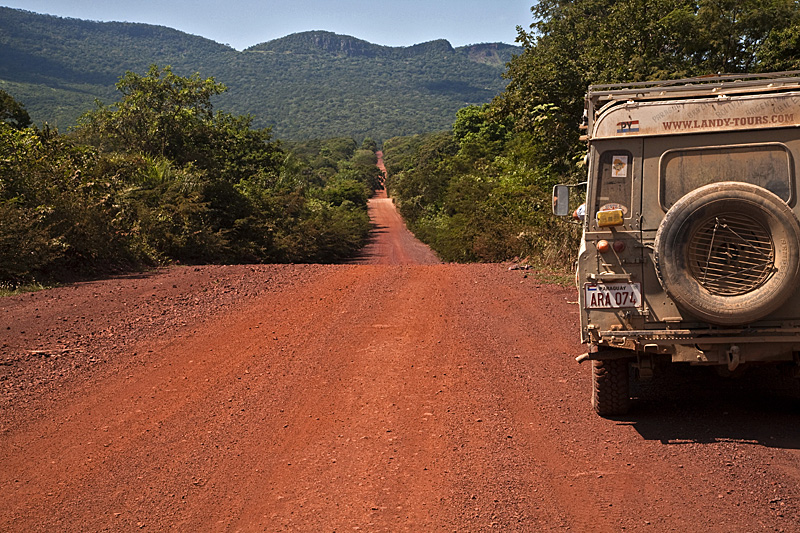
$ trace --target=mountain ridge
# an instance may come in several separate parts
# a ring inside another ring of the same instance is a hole
[[[311,30],[292,34],[254,45],[243,50],[242,52],[294,53],[313,53],[326,52],[337,56],[362,57],[406,58],[430,53],[445,52],[454,52],[466,54],[472,62],[496,65],[505,64],[510,58],[510,54],[521,51],[520,47],[503,43],[479,43],[455,47],[446,39],[437,39],[412,45],[396,47],[376,44],[356,37],[323,30]],[[309,50],[308,45],[314,46]]]
[[[438,39],[412,45],[396,47],[376,44],[350,35],[339,34],[325,30],[312,30],[295,33],[246,48],[243,52],[254,51],[289,52],[293,50],[310,52],[319,51],[331,53],[337,55],[373,57],[389,57],[419,55],[432,52],[455,50],[447,39]]]
[[[503,90],[502,67],[520,48],[502,43],[485,43],[455,48],[446,40],[440,39],[405,47],[381,46],[355,37],[322,30],[302,32],[260,43],[240,51],[215,41],[163,26],[123,22],[97,22],[42,14],[0,6],[0,86],[25,105],[36,123],[48,122],[60,126],[73,124],[79,114],[91,108],[96,98],[108,103],[116,99],[114,84],[125,71],[144,73],[151,64],[170,65],[177,74],[188,75],[199,72],[202,77],[213,77],[230,88],[215,104],[224,111],[252,115],[256,126],[272,126],[276,135],[294,139],[341,135],[383,138],[448,128],[460,106],[484,103]],[[308,122],[323,119],[313,127]]]

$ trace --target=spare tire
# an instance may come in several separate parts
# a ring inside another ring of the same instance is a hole
[[[717,325],[742,325],[761,319],[777,309],[797,290],[800,273],[800,223],[790,207],[779,197],[764,188],[744,182],[718,182],[696,189],[678,200],[667,212],[657,231],[655,242],[655,260],[658,278],[663,288],[675,301],[678,306],[700,319]]]

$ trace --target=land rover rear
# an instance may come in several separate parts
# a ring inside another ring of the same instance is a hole
[[[586,98],[586,136],[588,144],[588,173],[583,234],[577,269],[582,341],[590,348],[579,360],[592,360],[592,406],[602,416],[622,414],[630,408],[629,367],[647,379],[658,360],[713,366],[730,373],[753,364],[779,364],[796,376],[800,374],[800,232],[797,173],[800,168],[800,72],[747,76],[720,76],[637,84],[591,86]],[[554,213],[565,216],[572,212],[568,199],[571,186],[554,187]]]

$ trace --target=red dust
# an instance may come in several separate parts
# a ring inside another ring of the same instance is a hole
[[[550,285],[503,265],[440,265],[429,249],[409,236],[389,199],[377,197],[370,205],[377,235],[359,264],[177,267],[152,273],[74,285],[0,300],[0,493],[0,531],[178,530],[183,531],[564,531],[800,531],[800,435],[796,412],[756,396],[744,396],[691,381],[641,394],[630,419],[608,421],[592,414],[589,404],[589,366],[578,366],[577,315],[575,290]]]

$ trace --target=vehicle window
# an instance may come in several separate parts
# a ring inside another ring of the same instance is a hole
[[[788,203],[792,200],[792,182],[791,159],[790,152],[783,144],[771,144],[671,150],[664,153],[660,161],[661,205],[666,211],[687,193],[702,186],[721,181],[737,181],[758,185],[771,191]]]
[[[598,178],[595,212],[604,210],[621,209],[626,218],[630,216],[632,183],[633,158],[631,153],[626,151],[607,151],[602,154],[599,161]]]

